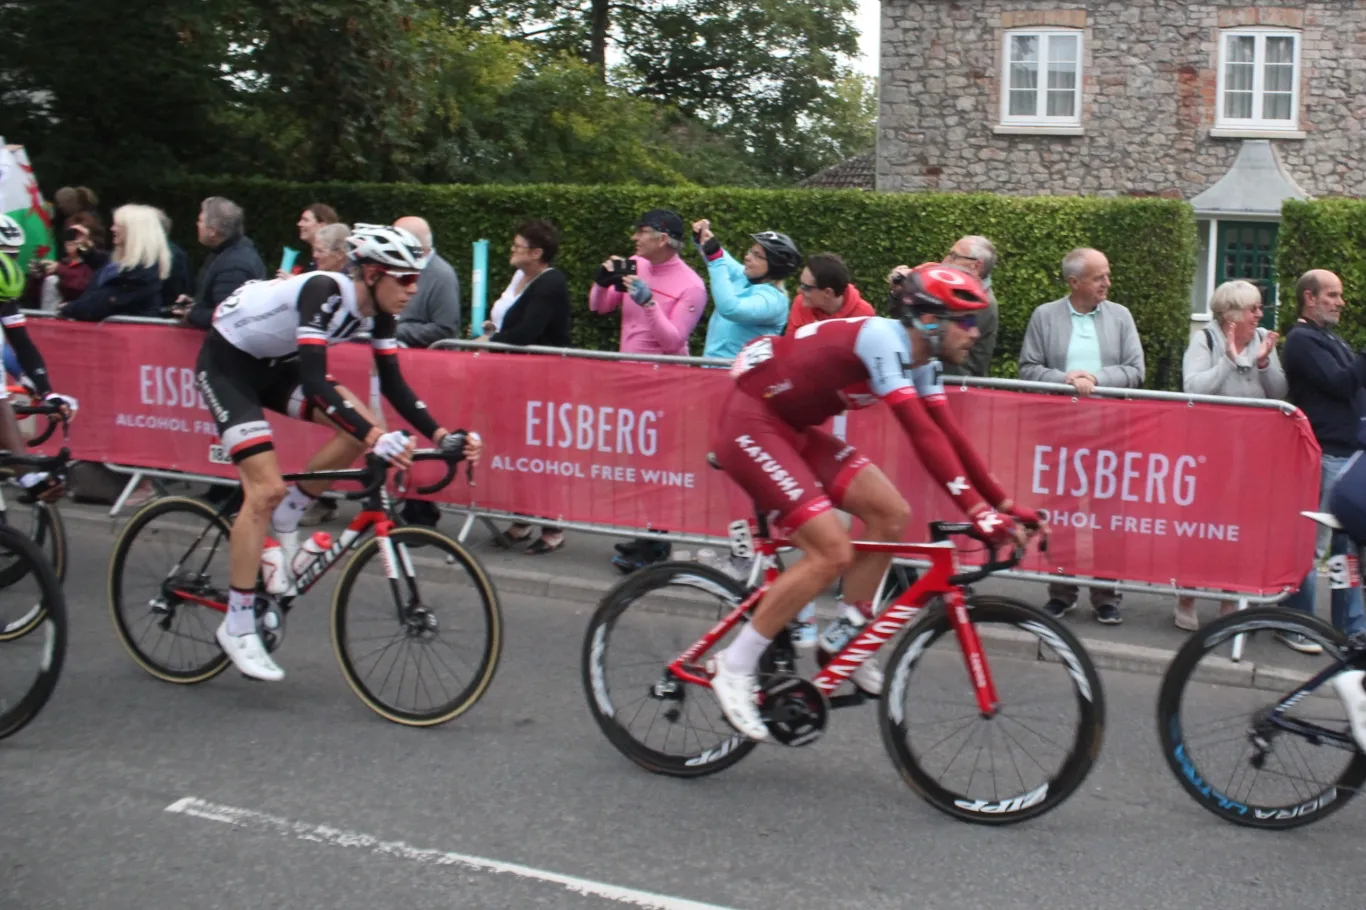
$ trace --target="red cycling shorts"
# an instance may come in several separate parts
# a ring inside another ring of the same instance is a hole
[[[790,534],[811,518],[842,504],[844,495],[856,474],[871,463],[852,446],[819,428],[797,429],[772,413],[762,401],[737,388],[732,390],[721,410],[713,452],[722,468],[753,500],[758,511],[769,515],[783,533]]]

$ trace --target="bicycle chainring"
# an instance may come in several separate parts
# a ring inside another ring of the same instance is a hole
[[[760,712],[770,733],[777,742],[787,746],[803,746],[811,744],[822,736],[828,722],[829,704],[825,695],[809,680],[790,675],[783,675],[766,681],[761,689]]]

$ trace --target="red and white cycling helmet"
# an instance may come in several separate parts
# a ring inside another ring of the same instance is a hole
[[[958,268],[937,263],[925,263],[894,279],[890,297],[893,310],[905,321],[910,321],[919,315],[955,316],[960,314],[964,315],[985,309],[989,306],[988,291],[976,276]]]

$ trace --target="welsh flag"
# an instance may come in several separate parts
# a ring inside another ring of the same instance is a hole
[[[19,263],[22,268],[31,257],[54,258],[55,245],[51,231],[52,223],[50,212],[41,194],[25,149],[19,145],[6,145],[0,136],[0,210],[17,221],[25,232],[25,244],[19,254]]]

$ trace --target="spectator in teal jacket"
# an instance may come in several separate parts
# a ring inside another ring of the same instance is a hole
[[[711,231],[710,222],[704,219],[693,223],[694,238],[707,263],[714,309],[707,332],[703,356],[730,359],[748,342],[762,335],[781,335],[785,327],[789,309],[789,300],[783,285],[784,279],[801,268],[803,257],[793,241],[784,234],[768,231],[753,235],[754,243],[746,254],[743,266],[723,250]]]

